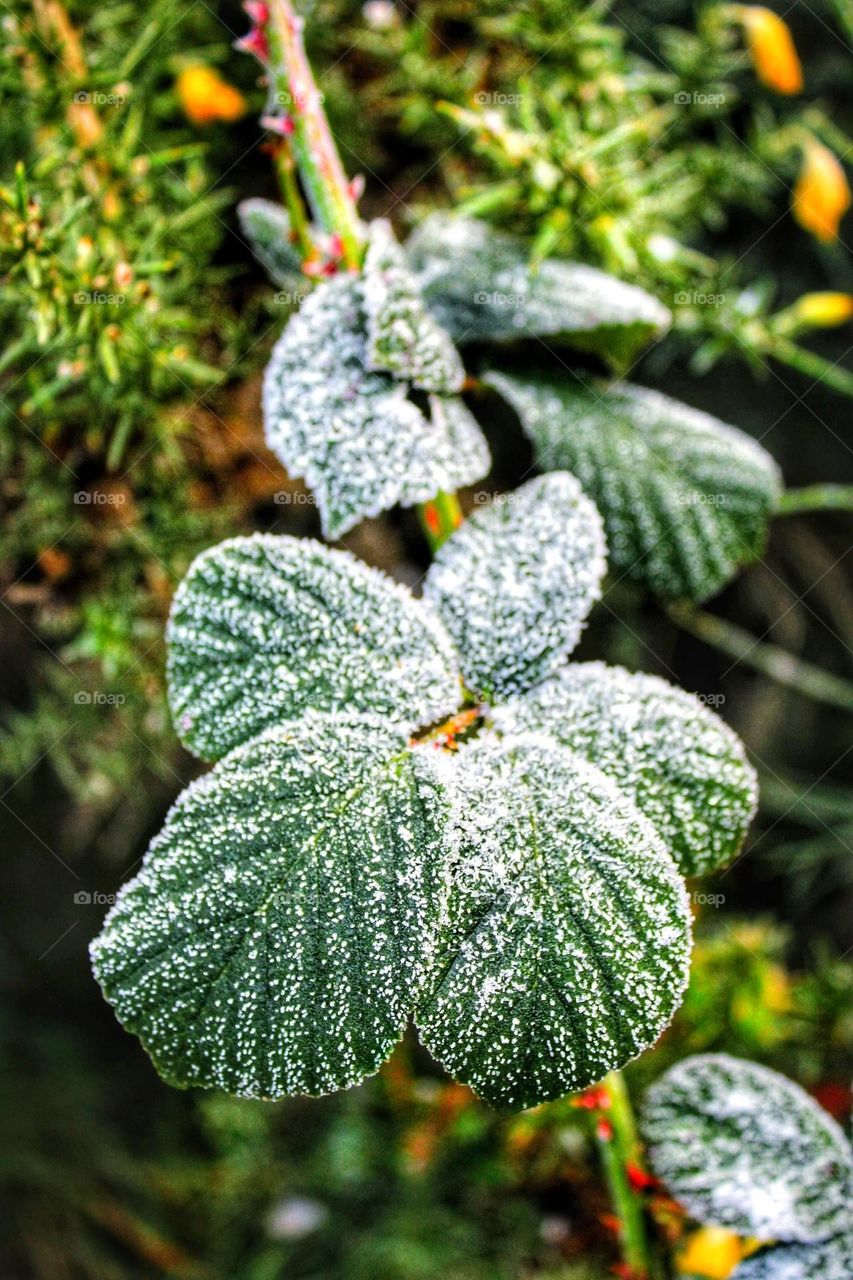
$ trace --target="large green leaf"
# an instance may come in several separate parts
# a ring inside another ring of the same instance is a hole
[[[768,518],[777,505],[780,489],[779,471],[770,455],[749,437],[705,413],[650,390],[625,383],[595,383],[570,373],[522,376],[493,371],[485,379],[511,402],[534,446],[536,460],[543,469],[565,469],[574,473],[600,510],[605,524],[611,565],[646,584],[662,598],[701,600],[719,590],[738,568],[759,556],[764,546]]]
[[[378,1068],[405,1029],[422,975],[435,896],[436,836],[415,785],[411,757],[401,736],[375,723],[313,715],[298,724],[276,728],[234,751],[181,795],[147,854],[141,872],[121,893],[91,951],[96,975],[122,1023],[139,1036],[160,1072],[173,1084],[219,1087],[238,1095],[272,1097],[293,1093],[320,1094],[355,1083]]]
[[[807,1243],[818,1241],[850,1228],[851,1198],[851,1150],[840,1128],[798,1085],[764,1066],[720,1054],[707,1054],[686,1059],[667,1072],[649,1091],[643,1122],[651,1163],[662,1181],[695,1219],[766,1240]]]
[[[167,634],[169,693],[174,722],[183,742],[201,758],[216,759],[270,725],[299,717],[305,710],[362,712],[398,724],[404,732],[453,712],[458,707],[460,691],[457,656],[439,620],[405,589],[344,551],[333,550],[311,540],[258,534],[226,541],[198,555],[175,595]]]
[[[365,517],[376,515],[398,503],[407,507],[430,499],[441,489],[451,491],[482,478],[490,467],[488,447],[477,423],[459,399],[431,395],[429,418],[409,397],[410,383],[369,368],[368,326],[362,277],[343,276],[319,285],[289,322],[274,349],[265,374],[263,402],[267,441],[293,477],[302,477],[314,492],[326,536],[339,537]]]
[[[366,254],[363,287],[368,336],[367,362],[371,369],[386,371],[422,390],[450,395],[461,390],[465,376],[463,364],[449,336],[438,324],[428,310],[407,264],[403,251],[394,239],[389,222],[377,220],[370,224],[370,238]]]
[[[664,331],[672,321],[669,311],[653,296],[587,265],[547,258],[531,270],[528,247],[524,242],[498,232],[481,220],[430,214],[406,243],[409,259],[418,276],[426,299],[440,323],[458,343],[481,341],[504,343],[537,337],[599,355],[612,365],[624,367],[653,338]]]
[[[543,730],[593,763],[614,780],[654,825],[685,875],[703,874],[730,861],[737,854],[755,809],[757,795],[756,778],[737,736],[696,697],[656,677],[594,662],[572,663],[528,693],[495,710],[496,723],[508,731]]]
[[[292,230],[288,213],[284,207],[266,199],[252,198],[241,202],[237,209],[240,226],[256,257],[265,269],[273,282],[283,289],[293,289],[298,286],[307,291],[308,282],[302,271],[302,256],[292,237]]]
[[[560,472],[532,480],[511,494],[500,495],[465,522],[439,550],[424,583],[424,597],[437,608],[459,650],[466,682],[483,697],[502,696],[525,689],[548,673],[575,647],[592,604],[600,596],[600,584],[606,570],[605,547],[600,517],[574,477]]]
[[[418,767],[436,775],[448,796],[445,823],[448,861],[446,897],[432,971],[415,1017],[425,1046],[452,1073],[493,1103],[519,1109],[584,1088],[653,1043],[671,1018],[686,985],[690,941],[689,910],[683,882],[652,826],[600,771],[544,735],[502,739],[488,732],[449,758],[421,749]]]
[[[853,1275],[853,1227],[845,1233],[820,1243],[787,1245],[772,1247],[750,1257],[740,1264],[732,1275],[732,1280],[850,1280]]]

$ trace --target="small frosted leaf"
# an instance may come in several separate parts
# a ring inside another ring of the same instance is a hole
[[[547,732],[600,768],[627,793],[658,830],[684,875],[701,875],[730,861],[738,852],[755,810],[757,791],[756,779],[738,736],[694,696],[654,676],[597,663],[571,663],[536,688],[495,711],[496,724],[507,731],[534,730]]]
[[[606,570],[605,547],[600,517],[574,477],[562,472],[532,480],[511,494],[502,495],[468,519],[439,550],[424,583],[424,597],[437,608],[459,650],[467,684],[483,696],[503,696],[529,687],[548,673],[575,647],[592,604],[600,595],[600,584]]]
[[[761,555],[769,518],[777,504],[780,490],[779,470],[770,455],[745,434],[700,411],[650,390],[625,383],[595,383],[567,373],[523,377],[493,371],[484,378],[512,404],[533,444],[536,458],[542,469],[566,469],[574,473],[603,516],[611,564],[666,599],[702,600],[718,591],[739,567]]]
[[[254,198],[241,201],[237,208],[240,226],[256,257],[274,283],[283,289],[297,285],[306,286],[306,279],[302,272],[302,257],[299,249],[292,239],[292,231],[288,214],[284,207],[269,200]]]
[[[649,1092],[643,1122],[651,1163],[660,1178],[695,1220],[766,1240],[807,1243],[822,1240],[849,1227],[852,1167],[850,1146],[840,1128],[800,1087],[783,1076],[760,1065],[721,1054],[707,1054],[686,1059],[664,1074]]]
[[[529,248],[524,242],[498,232],[485,222],[435,213],[426,218],[406,243],[407,254],[429,305],[438,320],[457,342],[489,341],[505,343],[536,336],[599,355],[609,363],[624,367],[654,337],[666,330],[672,320],[669,312],[654,296],[591,267],[556,259],[545,259],[532,271],[529,264]]]
[[[344,551],[330,549],[315,541],[258,534],[228,540],[198,555],[175,595],[167,634],[169,697],[177,733],[188,748],[204,759],[216,759],[272,724],[299,717],[306,709],[363,713],[398,724],[405,731],[452,713],[459,704],[458,658],[439,620],[406,590]]]
[[[370,226],[370,238],[365,260],[363,291],[367,321],[368,343],[367,363],[372,370],[384,370],[422,390],[450,395],[461,390],[465,375],[461,360],[449,336],[437,323],[427,309],[402,250],[395,240],[389,222],[377,219]]]
[[[453,1074],[494,1104],[519,1109],[582,1089],[653,1044],[670,1019],[685,989],[690,947],[690,917],[684,884],[652,826],[600,771],[544,735],[503,739],[489,732],[447,757],[423,747],[417,754],[418,768],[436,774],[445,796],[446,894],[432,968],[415,1018],[425,1047]]]
[[[853,1275],[853,1228],[845,1233],[820,1243],[807,1245],[803,1244],[775,1246],[754,1255],[742,1262],[732,1274],[731,1280],[850,1280]]]
[[[428,500],[441,489],[451,491],[480,479],[490,468],[489,450],[479,427],[460,401],[433,397],[429,419],[408,398],[409,384],[368,368],[367,327],[360,276],[343,276],[319,285],[289,322],[274,349],[264,379],[264,415],[267,441],[292,476],[303,478],[315,494],[326,536],[338,537],[360,521],[399,504],[409,506]]]
[[[320,1094],[351,1085],[378,1069],[404,1030],[418,991],[435,904],[436,837],[416,788],[411,756],[399,735],[373,723],[308,714],[298,725],[278,726],[236,750],[181,795],[147,853],[140,873],[120,894],[91,950],[95,974],[124,1027],[138,1035],[162,1075],[174,1085],[216,1087],[241,1096],[272,1097],[296,1093]]]

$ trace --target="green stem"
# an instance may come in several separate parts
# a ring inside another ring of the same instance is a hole
[[[607,1074],[601,1087],[610,1104],[600,1110],[596,1131],[605,1176],[614,1209],[619,1221],[620,1248],[625,1265],[629,1268],[632,1280],[656,1280],[660,1275],[658,1261],[649,1243],[644,1201],[641,1193],[632,1184],[628,1171],[629,1164],[642,1171],[641,1150],[629,1094],[623,1076],[617,1071]]]
[[[302,36],[302,20],[288,0],[268,0],[269,18],[266,29],[269,48],[269,73],[274,97],[284,105],[293,129],[290,139],[294,157],[314,219],[324,230],[340,237],[345,264],[353,271],[360,268],[363,246],[360,225],[354,198],[329,127],[318,89],[305,52]]]
[[[793,689],[814,700],[847,711],[853,711],[853,684],[846,680],[793,655],[776,645],[760,640],[744,629],[715,615],[683,606],[671,606],[669,612],[674,622],[698,638],[727,654],[737,662],[747,665],[780,684]]]
[[[777,514],[782,516],[807,512],[830,510],[853,511],[853,485],[815,484],[809,486],[784,492],[780,499]]]
[[[276,165],[282,192],[290,217],[290,221],[305,262],[315,254],[315,247],[312,240],[309,222],[297,179],[296,166],[291,147],[285,140],[275,156]]]
[[[783,337],[775,335],[767,340],[765,349],[768,354],[782,363],[831,387],[842,394],[853,397],[853,374],[837,365]]]

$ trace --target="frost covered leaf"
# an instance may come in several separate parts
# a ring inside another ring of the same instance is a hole
[[[429,500],[439,490],[453,491],[483,477],[490,467],[488,448],[478,425],[459,399],[431,397],[429,420],[408,397],[409,383],[369,369],[367,326],[360,276],[343,276],[318,286],[289,322],[274,349],[265,376],[263,401],[267,441],[292,476],[303,478],[316,496],[326,536],[339,537],[366,516],[376,515],[398,503],[406,506]]]
[[[374,370],[384,370],[422,390],[448,394],[460,391],[466,375],[461,360],[450,338],[428,311],[402,250],[395,240],[389,223],[383,219],[370,223],[370,238],[365,260],[363,289],[368,333],[367,365]]]
[[[562,472],[532,480],[511,494],[501,495],[463,524],[439,550],[424,583],[424,597],[437,608],[459,650],[467,684],[483,696],[502,696],[528,688],[548,673],[575,647],[592,604],[600,596],[600,583],[606,570],[605,547],[600,517],[574,477]]]
[[[424,1044],[448,1070],[494,1104],[519,1109],[584,1088],[653,1043],[671,1018],[685,988],[690,946],[689,910],[683,882],[651,825],[600,771],[544,735],[502,739],[489,733],[462,747],[455,758],[420,749],[418,769],[435,773],[446,795],[447,893],[430,975],[415,1018]]]
[[[782,1245],[763,1250],[742,1262],[732,1275],[732,1280],[849,1280],[853,1275],[853,1228],[846,1233],[816,1244]]]
[[[216,759],[269,726],[299,716],[306,710],[363,713],[398,724],[404,732],[455,711],[459,702],[458,658],[441,623],[405,589],[344,551],[330,549],[315,541],[258,534],[230,539],[198,555],[175,595],[167,634],[169,697],[176,729],[183,742],[201,758]]]
[[[694,696],[655,677],[595,662],[570,664],[529,692],[494,710],[496,724],[507,731],[545,731],[594,764],[619,785],[657,829],[685,876],[705,873],[730,861],[737,854],[754,812],[757,795],[755,776],[738,737]]]
[[[664,1074],[649,1092],[643,1122],[651,1162],[659,1177],[696,1220],[767,1240],[814,1243],[850,1227],[851,1148],[840,1128],[801,1088],[783,1076],[760,1065],[721,1054],[707,1054],[686,1059]]]
[[[457,342],[488,341],[503,343],[537,336],[600,355],[610,363],[624,366],[653,338],[665,330],[672,320],[669,311],[653,296],[587,265],[547,258],[531,271],[528,246],[479,220],[432,214],[418,227],[405,246],[427,302],[440,323]]]
[[[494,371],[485,377],[513,406],[532,441],[537,462],[544,469],[562,468],[573,472],[599,508],[605,524],[611,563],[664,598],[702,600],[720,589],[740,566],[756,558],[763,548],[768,518],[777,504],[780,487],[779,471],[771,456],[749,437],[715,418],[654,391],[624,383],[595,383],[570,374],[519,377]]]
[[[424,940],[435,907],[435,834],[416,789],[411,756],[399,734],[372,723],[309,714],[297,725],[276,727],[234,751],[182,794],[150,847],[139,875],[121,892],[91,950],[96,975],[124,1027],[138,1035],[162,1075],[174,1085],[216,1087],[244,1096],[274,1097],[291,1093],[319,1094],[350,1085],[377,1070],[401,1035],[413,1006],[424,963]]]
[[[298,247],[293,241],[289,216],[284,207],[266,199],[253,198],[240,202],[237,209],[240,226],[256,257],[275,284],[282,288],[289,288],[298,285],[305,288],[308,282],[302,272],[302,256]]]

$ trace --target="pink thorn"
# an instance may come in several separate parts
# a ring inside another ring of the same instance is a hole
[[[365,188],[365,182],[364,175],[358,174],[353,177],[349,184],[349,194],[354,201],[358,201],[361,197]]]
[[[265,34],[258,28],[253,28],[250,32],[236,42],[235,47],[240,51],[254,55],[262,62],[268,61],[269,55],[269,47]]]
[[[333,233],[330,238],[329,251],[331,257],[340,258],[344,255],[344,246],[342,238],[339,233]]]
[[[267,5],[261,0],[244,0],[243,7],[252,22],[259,26],[265,25],[269,19],[269,10]]]
[[[262,127],[281,136],[291,136],[295,130],[294,124],[290,116],[286,115],[279,116],[263,115],[260,121]]]

